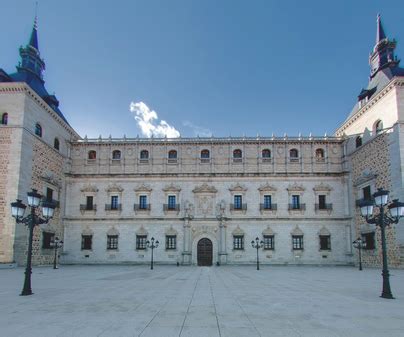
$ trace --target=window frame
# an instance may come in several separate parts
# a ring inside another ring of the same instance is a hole
[[[37,136],[42,138],[43,133],[43,129],[40,123],[37,122],[35,125],[35,135],[37,135]]]
[[[177,248],[177,235],[166,235],[166,241],[165,239],[166,244],[165,249],[168,250],[176,250]]]
[[[206,160],[210,159],[210,151],[207,149],[203,149],[202,151],[201,149],[200,158],[200,159],[204,159]]]
[[[263,248],[265,250],[275,250],[275,236],[273,235],[263,235],[263,243],[264,241]]]
[[[239,194],[235,194],[233,197],[233,209],[236,210],[242,210],[243,208],[243,195]]]
[[[177,201],[177,196],[175,195],[168,195],[167,198],[167,209],[170,210],[174,210],[176,209]],[[171,201],[173,200],[174,202]]]
[[[319,240],[320,250],[323,251],[330,251],[331,249],[331,236],[329,235],[319,235]]]
[[[149,160],[149,151],[145,149],[143,150],[141,150],[139,155],[139,159],[142,160],[147,161],[145,160]]]
[[[179,159],[178,158],[178,154],[177,150],[172,149],[172,151],[171,149],[168,153],[168,159],[175,160]]]
[[[292,235],[292,250],[296,251],[297,250],[304,250],[304,246],[303,235]]]
[[[1,125],[8,125],[8,113],[6,112],[2,114],[1,123]]]
[[[376,239],[375,232],[369,232],[367,233],[361,233],[361,238],[363,243],[364,242],[365,243],[365,247],[362,248],[365,250],[375,250],[376,248]],[[369,239],[371,240],[368,240]]]
[[[241,149],[234,149],[233,152],[233,156],[232,158],[237,160],[241,160],[242,158],[243,153]]]
[[[146,250],[147,246],[146,243],[147,239],[147,235],[142,235],[144,234],[138,235],[137,233],[136,238],[136,250]]]
[[[107,250],[118,250],[119,235],[107,235]]]
[[[267,148],[263,149],[261,152],[261,156],[263,160],[270,160],[271,158],[271,150]]]
[[[233,250],[244,250],[244,235],[233,235]]]
[[[54,248],[55,234],[56,233],[54,233],[43,231],[42,234],[42,249],[52,249]]]
[[[87,155],[87,159],[90,160],[96,160],[97,158],[97,152],[95,150],[91,150],[89,151],[88,151]]]
[[[54,139],[54,149],[58,151],[60,151],[60,142],[58,138],[56,136]]]
[[[113,150],[112,155],[112,160],[117,160],[115,161],[121,160],[122,156],[122,154],[120,150]]]
[[[363,144],[363,140],[362,136],[357,136],[355,139],[355,148],[358,148],[362,146]]]
[[[263,208],[264,210],[268,210],[272,209],[272,195],[268,194],[264,194],[263,197]],[[269,203],[267,202],[269,199]]]
[[[93,235],[82,234],[81,246],[81,250],[92,250],[93,239]]]

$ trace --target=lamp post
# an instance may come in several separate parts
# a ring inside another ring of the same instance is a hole
[[[252,247],[256,249],[257,251],[257,270],[259,270],[259,249],[263,247],[264,243],[262,240],[260,242],[258,237],[256,237],[255,241],[253,240],[251,241]]]
[[[54,249],[54,256],[53,269],[58,269],[57,264],[57,253],[58,249],[62,247],[64,242],[57,237],[56,236],[53,243]]]
[[[159,243],[159,240],[155,241],[154,237],[152,237],[150,241],[146,241],[146,246],[147,248],[151,248],[151,268],[149,269],[153,270],[153,263],[154,265],[153,257],[153,253],[154,249],[158,247]]]
[[[53,216],[55,206],[53,203],[46,201],[42,201],[42,218],[36,214],[36,209],[40,207],[42,196],[33,188],[32,191],[27,193],[28,199],[28,204],[31,209],[31,213],[24,218],[24,213],[27,206],[18,199],[15,202],[11,203],[11,212],[17,223],[23,223],[28,227],[29,231],[28,249],[24,283],[23,289],[20,296],[32,295],[31,282],[32,266],[31,268],[32,256],[33,233],[35,225],[46,224]]]
[[[359,269],[361,272],[362,268],[362,263],[361,254],[361,250],[366,247],[366,243],[364,243],[360,237],[353,241],[353,246],[358,249],[359,261]]]
[[[383,268],[382,272],[383,280],[383,288],[381,296],[383,298],[390,299],[394,298],[391,292],[389,277],[385,231],[386,226],[398,223],[400,218],[404,216],[404,203],[400,202],[396,199],[389,203],[388,200],[389,192],[380,188],[373,195],[374,200],[363,200],[360,205],[361,215],[366,218],[367,223],[379,226],[381,231],[382,251],[382,258]],[[376,207],[380,210],[377,214],[373,215],[373,208]],[[384,209],[387,205],[387,210]]]

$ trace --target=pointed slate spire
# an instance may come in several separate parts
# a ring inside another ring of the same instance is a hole
[[[378,14],[377,19],[377,27],[376,44],[377,44],[381,41],[386,38],[386,37],[381,20],[381,18],[380,14]]]
[[[35,16],[34,23],[30,38],[29,45],[37,50],[39,50],[38,48],[38,44],[37,27],[37,16]]]

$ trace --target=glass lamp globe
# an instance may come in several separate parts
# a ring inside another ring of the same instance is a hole
[[[388,201],[389,191],[385,190],[384,190],[381,188],[379,188],[377,192],[373,194],[374,200],[376,205],[380,207],[384,206],[386,205]]]
[[[36,189],[32,189],[32,191],[27,193],[28,199],[28,205],[31,207],[38,207],[40,203],[42,197],[41,194],[38,193]]]

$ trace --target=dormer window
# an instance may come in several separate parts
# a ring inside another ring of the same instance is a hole
[[[35,128],[35,134],[40,137],[42,137],[42,128],[40,124],[38,123],[36,123]]]

